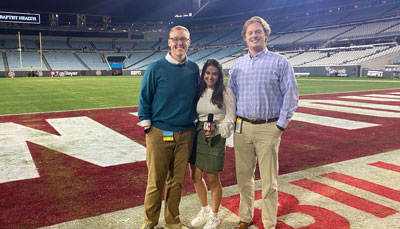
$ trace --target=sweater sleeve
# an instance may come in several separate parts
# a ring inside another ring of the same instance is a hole
[[[139,102],[138,115],[140,120],[150,120],[151,122],[152,114],[152,104],[154,96],[155,90],[154,70],[153,66],[149,66],[144,75],[142,79],[141,85]]]
[[[226,138],[228,138],[233,132],[234,128],[234,124],[236,120],[235,105],[235,98],[231,88],[227,87],[224,93],[225,114],[224,119],[219,123],[217,127],[216,134],[221,134],[221,137]]]

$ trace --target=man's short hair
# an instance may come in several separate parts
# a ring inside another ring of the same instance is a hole
[[[242,37],[245,38],[246,32],[247,29],[250,24],[256,23],[260,23],[262,26],[265,34],[267,38],[268,38],[271,32],[271,30],[269,24],[262,18],[258,16],[253,16],[253,17],[247,20],[244,25],[242,31]]]
[[[190,40],[190,34],[189,30],[185,27],[180,25],[176,25],[178,26],[174,26],[173,29],[172,27],[169,33],[169,37],[170,37],[172,32],[176,30],[183,30],[187,32]]]

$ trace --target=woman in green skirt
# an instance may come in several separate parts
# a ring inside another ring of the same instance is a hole
[[[200,201],[201,209],[197,217],[191,221],[192,227],[199,227],[204,225],[203,229],[208,229],[217,228],[220,223],[218,216],[218,212],[222,196],[222,186],[220,180],[220,172],[224,169],[225,153],[225,145],[226,139],[233,133],[235,118],[235,99],[232,90],[223,84],[223,73],[221,64],[215,59],[210,59],[205,62],[203,67],[199,84],[198,94],[199,98],[197,105],[197,111],[199,119],[195,135],[193,151],[189,160],[191,177],[194,183],[195,189]],[[207,178],[211,191],[211,210],[209,206],[207,196],[207,186],[203,177],[204,170],[207,174]],[[212,129],[204,132],[203,125],[208,120],[211,113],[213,117]]]

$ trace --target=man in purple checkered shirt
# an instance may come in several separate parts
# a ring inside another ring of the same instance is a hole
[[[278,193],[277,183],[278,173],[278,152],[282,133],[290,121],[298,105],[298,89],[293,68],[286,58],[270,51],[266,47],[267,39],[271,31],[267,22],[260,17],[252,17],[243,25],[242,36],[248,47],[248,53],[237,60],[232,67],[228,85],[234,92],[236,99],[236,109],[237,119],[234,139],[237,183],[240,194],[239,216],[240,220],[236,228],[247,228],[251,225],[254,212],[254,172],[258,160],[262,186],[262,220],[265,228],[275,228],[277,221]]]

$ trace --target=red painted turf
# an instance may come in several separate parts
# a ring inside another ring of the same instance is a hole
[[[93,216],[137,206],[142,205],[147,176],[145,161],[103,168],[38,145],[28,142],[29,149],[40,174],[40,178],[4,183],[0,183],[0,228],[33,228],[51,225],[71,220]],[[395,118],[381,118],[327,111],[299,108],[299,111],[313,114],[344,118],[381,124],[381,126],[349,131],[340,129],[310,124],[296,121],[292,121],[282,138],[279,158],[280,162],[280,174],[284,174],[332,163],[367,156],[400,148],[400,134],[400,120]],[[137,126],[138,118],[128,113],[137,111],[137,108],[123,108],[22,115],[0,116],[0,122],[12,122],[40,130],[59,135],[45,120],[49,119],[82,116],[86,116],[131,139],[143,145],[145,144],[144,135],[141,128]],[[227,151],[225,169],[221,176],[223,186],[228,186],[236,184],[233,149],[228,147]],[[343,95],[363,95],[365,92],[302,96],[301,99],[336,99]],[[191,182],[187,177],[183,191],[184,195],[195,192]],[[383,90],[379,93],[397,92],[400,90]],[[399,103],[380,103],[383,104],[399,105]]]

